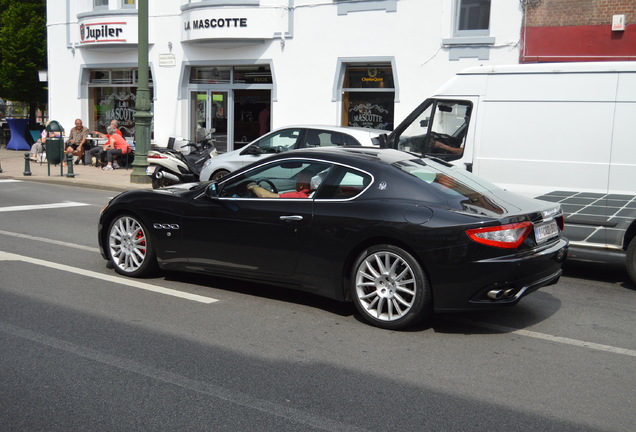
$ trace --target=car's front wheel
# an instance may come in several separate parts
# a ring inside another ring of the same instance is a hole
[[[211,178],[211,180],[215,181],[219,180],[229,174],[229,171],[222,169],[217,171],[216,171]]]
[[[155,271],[157,267],[156,256],[154,250],[148,231],[142,222],[135,217],[128,215],[120,215],[111,222],[108,232],[108,253],[111,261],[116,271],[123,275],[134,277],[140,277],[149,275]]]
[[[352,297],[356,307],[365,320],[378,327],[389,329],[399,329],[411,326],[430,316],[431,312],[431,295],[429,285],[423,270],[413,256],[401,248],[391,245],[378,245],[364,250],[354,264],[352,278]]]

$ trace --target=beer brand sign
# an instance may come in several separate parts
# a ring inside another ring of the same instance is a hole
[[[127,22],[98,22],[94,23],[82,23],[80,26],[80,41],[82,44],[93,43],[127,43]]]

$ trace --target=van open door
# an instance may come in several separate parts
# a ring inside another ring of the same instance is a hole
[[[393,148],[411,152],[424,156],[434,157],[448,161],[455,161],[460,159],[464,156],[465,148],[473,105],[471,101],[461,100],[427,99],[406,118],[387,138],[387,146]],[[465,166],[469,171],[471,166]]]

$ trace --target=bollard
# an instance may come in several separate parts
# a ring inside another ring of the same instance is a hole
[[[30,156],[29,152],[27,152],[24,154],[25,160],[25,169],[23,173],[24,176],[31,176],[30,165]]]
[[[68,171],[66,175],[66,177],[72,178],[76,176],[75,175],[73,169],[73,155],[70,153],[68,153],[67,156],[67,163]]]

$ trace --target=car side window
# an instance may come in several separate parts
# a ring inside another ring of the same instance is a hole
[[[345,200],[353,198],[362,193],[369,185],[372,179],[370,175],[366,173],[349,168],[343,167],[339,167],[332,170],[329,176],[323,181],[322,186],[316,195],[316,199],[340,199]]]
[[[285,129],[273,134],[263,137],[257,144],[261,154],[272,153],[279,153],[293,149],[296,145],[301,133],[301,129]]]
[[[308,129],[305,134],[304,145],[306,147],[325,147],[349,145],[350,146],[360,146],[360,143],[354,138],[344,133],[325,130]]]
[[[283,194],[298,191],[297,186],[299,180],[309,185],[309,189],[313,192],[319,188],[324,178],[328,175],[331,165],[325,162],[298,160],[291,160],[279,161],[261,166],[255,168],[222,184],[220,190],[219,197],[234,198],[255,198],[248,190],[248,185],[254,183],[259,186],[277,194]]]

